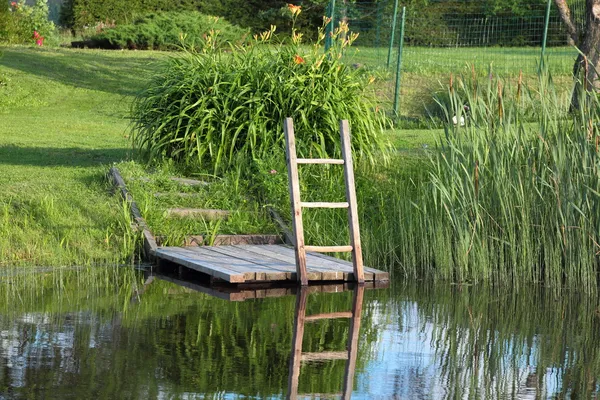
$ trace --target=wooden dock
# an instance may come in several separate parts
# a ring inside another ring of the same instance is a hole
[[[298,281],[294,248],[283,245],[232,245],[228,246],[168,247],[158,247],[154,252],[155,258],[180,265],[208,275],[213,278],[231,283],[272,282]],[[356,281],[352,263],[319,253],[306,253],[307,273],[309,281]],[[382,271],[365,267],[364,272],[365,281],[389,281],[389,273]]]

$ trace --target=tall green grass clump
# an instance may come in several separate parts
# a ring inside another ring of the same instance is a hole
[[[414,212],[420,214],[421,222],[409,227],[415,237],[422,237],[423,245],[412,249],[415,258],[426,262],[424,271],[438,277],[459,282],[485,281],[516,286],[529,282],[540,282],[556,288],[567,286],[594,292],[597,287],[600,234],[600,162],[598,122],[600,103],[594,94],[586,94],[579,109],[568,115],[568,102],[559,101],[550,76],[542,75],[538,93],[531,95],[520,85],[511,89],[514,101],[504,101],[508,89],[499,78],[490,84],[467,87],[459,93],[450,86],[448,93],[447,117],[463,114],[463,104],[471,104],[466,126],[447,124],[438,151],[431,154],[431,170],[426,189],[414,202]],[[540,101],[535,107],[536,123],[525,123],[525,111],[532,109],[528,103]]]
[[[325,55],[320,44],[324,37],[321,30],[319,43],[311,47],[301,45],[301,35],[292,30],[291,45],[275,44],[273,38],[275,28],[254,37],[254,41],[248,46],[233,46],[228,53],[219,51],[215,43],[219,40],[213,35],[207,37],[204,50],[200,52],[187,51],[181,56],[171,58],[163,70],[135,100],[132,109],[134,146],[144,152],[153,162],[167,157],[192,167],[200,166],[218,175],[236,162],[260,159],[276,150],[285,148],[282,121],[287,117],[294,118],[299,154],[303,156],[334,156],[339,154],[339,119],[347,119],[351,122],[353,147],[356,157],[374,158],[382,144],[380,135],[386,123],[386,116],[379,111],[365,90],[369,82],[359,71],[341,62],[341,55],[357,36],[348,31],[347,25],[341,24],[335,33],[337,46]]]
[[[168,50],[178,50],[181,45],[181,38],[184,34],[188,48],[199,48],[203,46],[205,36],[209,35],[211,31],[218,31],[220,40],[223,45],[230,43],[242,43],[249,34],[248,30],[233,25],[221,18],[205,15],[198,12],[172,12],[152,13],[137,17],[130,23],[107,28],[101,32],[91,36],[91,46],[111,49]]]

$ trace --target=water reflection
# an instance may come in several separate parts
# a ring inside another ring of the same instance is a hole
[[[292,345],[292,351],[290,359],[290,369],[287,398],[297,400],[300,371],[303,362],[314,362],[339,359],[346,360],[341,398],[350,400],[352,393],[358,350],[358,344],[364,293],[365,287],[357,285],[354,290],[351,312],[343,312],[320,314],[306,316],[306,308],[309,289],[305,287],[300,289],[296,297],[296,306]],[[303,353],[304,328],[306,323],[335,318],[350,318],[349,336],[347,342],[347,351],[341,352]],[[321,397],[315,393],[307,395],[313,397]]]
[[[0,399],[63,398],[278,398],[429,399],[433,398],[530,399],[597,398],[600,392],[600,311],[598,298],[570,294],[557,297],[539,288],[517,292],[445,285],[401,285],[375,290],[337,286],[307,288],[219,288],[203,286],[202,281],[174,275],[136,275],[114,270],[91,281],[88,274],[40,275],[33,285],[29,279],[8,285],[0,279],[0,398]]]

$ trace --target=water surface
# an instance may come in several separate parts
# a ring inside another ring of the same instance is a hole
[[[240,293],[223,292],[210,294],[194,279],[134,272],[116,268],[108,272],[46,272],[33,279],[2,279],[0,317],[0,398],[94,399],[201,398],[379,398],[383,399],[494,398],[594,398],[599,395],[600,352],[598,299],[572,294],[557,297],[540,289],[515,291],[395,282],[390,287],[377,289],[326,287],[246,290]],[[338,317],[314,320],[315,315]]]

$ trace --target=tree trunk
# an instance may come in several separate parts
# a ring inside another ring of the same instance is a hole
[[[573,109],[579,107],[579,96],[583,88],[588,91],[600,89],[600,81],[598,72],[600,71],[600,0],[586,0],[586,9],[584,30],[581,33],[575,24],[570,10],[565,0],[554,0],[558,8],[562,20],[566,27],[567,31],[579,49],[580,53],[576,59],[573,69],[573,74],[576,82],[571,105]]]

